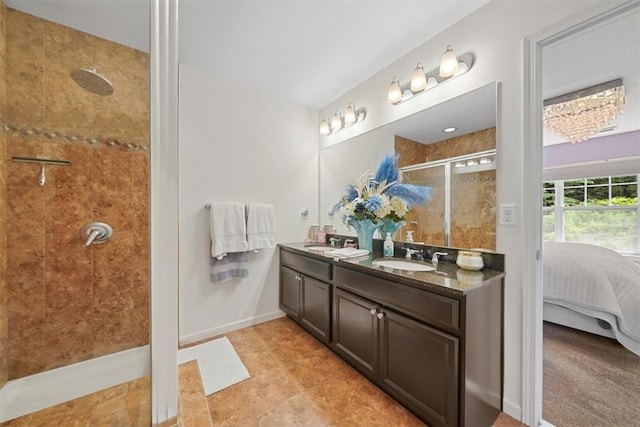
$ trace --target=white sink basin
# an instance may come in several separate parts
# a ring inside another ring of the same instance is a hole
[[[413,271],[431,271],[435,270],[435,268],[425,264],[395,259],[378,259],[373,261],[373,264],[378,266],[391,268],[400,270]]]

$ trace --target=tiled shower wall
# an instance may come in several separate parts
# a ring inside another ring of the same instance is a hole
[[[8,378],[12,379],[148,343],[149,276],[148,271],[148,54],[13,10],[6,9],[6,107],[0,117],[7,158],[3,161],[7,182],[7,205]],[[114,85],[114,95],[100,97],[77,86],[69,76],[72,69],[93,67],[109,79]],[[106,222],[114,228],[114,236],[106,243],[86,247],[78,233],[82,226],[94,221]],[[39,186],[40,165],[11,162],[11,156],[51,158],[70,161],[71,166],[46,166],[46,185]]]
[[[479,248],[495,250],[496,214],[495,170],[481,172],[453,175],[451,182],[451,235],[450,246],[461,248]],[[400,167],[450,158],[495,149],[496,144],[494,127],[427,145],[396,136],[394,145],[399,157]],[[416,219],[421,228],[414,233],[415,241],[444,242],[444,235],[441,225],[444,220],[444,198],[436,195],[425,209],[415,210],[407,216],[407,224]],[[420,170],[412,172],[412,179],[442,182],[443,178],[429,177],[437,171]]]
[[[0,387],[5,384],[8,378],[8,349],[7,334],[8,328],[6,274],[6,221],[7,217],[6,188],[6,139],[4,133],[0,130]],[[3,1],[0,0],[0,117],[4,116],[5,106],[5,21],[6,9]]]

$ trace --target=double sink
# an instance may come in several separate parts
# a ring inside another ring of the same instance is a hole
[[[377,266],[407,271],[419,271],[424,272],[437,270],[436,268],[423,262],[414,262],[407,260],[403,260],[395,258],[380,258],[372,261],[372,264]],[[336,249],[335,247],[323,246],[307,246],[303,249],[313,251],[319,251],[324,252]]]

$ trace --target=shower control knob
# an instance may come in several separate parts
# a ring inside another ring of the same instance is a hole
[[[80,231],[80,237],[84,241],[86,246],[89,246],[95,243],[103,243],[110,239],[113,235],[113,231],[112,227],[105,223],[97,222],[95,223],[91,223],[83,227]]]

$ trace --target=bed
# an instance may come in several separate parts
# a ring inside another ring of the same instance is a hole
[[[640,356],[640,266],[612,250],[594,245],[575,243],[545,243],[543,249],[543,316],[544,320],[615,339],[626,348]]]

